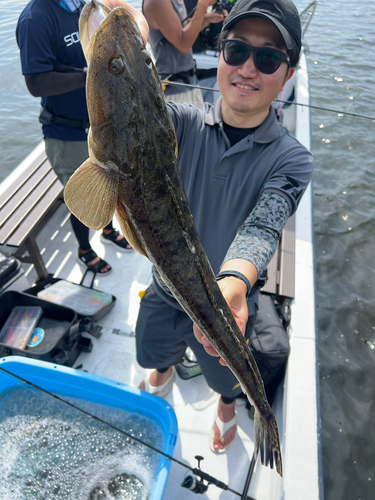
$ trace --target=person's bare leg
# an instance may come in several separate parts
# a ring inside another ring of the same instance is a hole
[[[235,438],[237,426],[233,425],[230,429],[228,429],[224,435],[221,440],[219,440],[220,436],[219,430],[216,424],[214,424],[214,433],[213,446],[215,450],[222,449],[226,448]],[[228,404],[224,404],[220,395],[217,412],[220,419],[223,423],[226,423],[233,419],[235,415],[235,402]]]

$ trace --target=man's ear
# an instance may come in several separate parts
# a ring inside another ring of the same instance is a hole
[[[284,89],[285,85],[287,82],[293,75],[295,71],[295,68],[289,68],[287,73],[283,84],[281,90],[282,92]]]

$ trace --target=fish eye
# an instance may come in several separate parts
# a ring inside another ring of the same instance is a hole
[[[123,61],[120,56],[113,56],[109,62],[109,71],[115,75],[116,76],[118,76],[122,74],[125,68],[124,62]]]
[[[149,66],[153,65],[152,64],[152,59],[148,51],[147,50],[143,50],[143,54],[145,59],[145,63]]]

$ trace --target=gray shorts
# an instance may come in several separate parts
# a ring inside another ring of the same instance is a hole
[[[44,138],[46,153],[51,165],[62,184],[65,186],[71,176],[79,166],[87,160],[89,156],[87,141],[65,141],[56,139]]]
[[[239,383],[229,368],[221,365],[218,358],[207,354],[202,346],[195,338],[192,327],[193,323],[186,313],[176,309],[163,301],[155,292],[151,284],[141,302],[136,328],[137,362],[144,368],[164,369],[177,364],[181,361],[187,347],[191,348],[195,354],[202,372],[211,388],[218,393],[228,398],[233,398],[239,395],[242,391],[239,387],[233,388]],[[252,330],[255,320],[255,316],[250,316],[247,327],[247,332]]]

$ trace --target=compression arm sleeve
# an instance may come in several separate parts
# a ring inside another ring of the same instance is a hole
[[[29,91],[34,97],[48,97],[62,94],[85,87],[86,79],[86,72],[77,72],[67,73],[52,71],[50,72],[25,75],[26,84]]]
[[[250,261],[256,268],[259,277],[267,266],[275,252],[279,238],[287,220],[290,215],[290,206],[286,199],[281,195],[271,192],[267,192],[262,194],[257,204],[251,213],[240,227],[224,259],[223,263],[232,259],[242,259]]]

